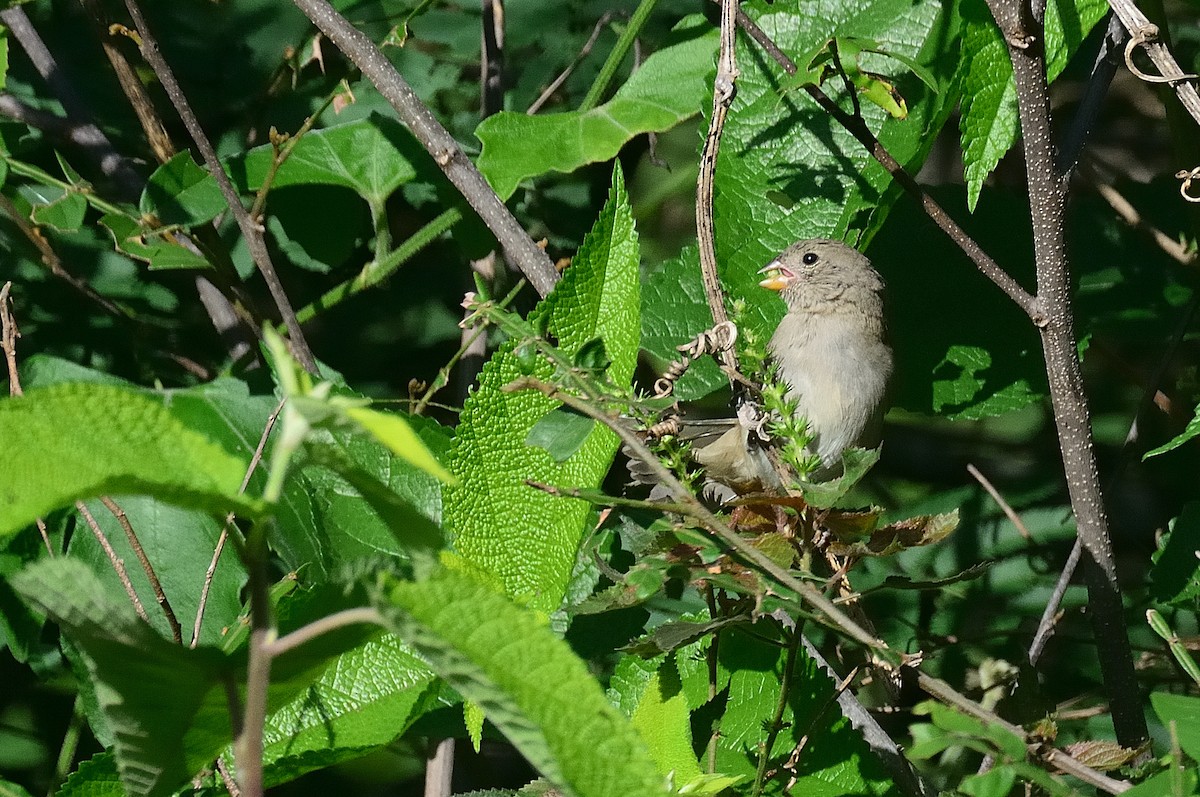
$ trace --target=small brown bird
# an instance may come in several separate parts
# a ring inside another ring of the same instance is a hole
[[[825,476],[835,472],[843,451],[852,445],[871,443],[878,434],[885,408],[884,399],[893,366],[893,355],[886,338],[882,293],[885,283],[864,255],[836,240],[814,239],[796,242],[759,272],[767,275],[759,285],[780,292],[788,310],[769,342],[770,352],[779,365],[779,374],[798,404],[798,413],[808,420],[812,452],[820,456]],[[693,452],[694,459],[706,468],[707,477],[740,491],[763,485],[770,472],[763,455],[747,442],[749,430],[741,421],[714,442]]]

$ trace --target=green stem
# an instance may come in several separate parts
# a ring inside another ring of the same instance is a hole
[[[451,208],[441,213],[383,258],[378,258],[364,267],[360,273],[353,278],[336,286],[318,299],[297,312],[298,322],[304,323],[366,289],[375,286],[387,278],[406,262],[463,218],[461,209]]]
[[[792,634],[787,654],[785,666],[780,685],[780,692],[774,715],[770,723],[767,737],[761,750],[754,785],[751,793],[751,797],[759,797],[762,793],[766,771],[774,745],[781,730],[783,717],[787,706],[791,683],[802,636],[799,627]]]
[[[391,249],[391,234],[386,207],[386,200],[374,200],[369,200],[375,237],[374,263],[378,263],[383,260]]]
[[[60,188],[65,191],[77,193],[84,197],[86,201],[98,210],[104,213],[110,213],[133,217],[129,213],[118,206],[105,200],[88,190],[83,190],[65,181],[54,177],[36,166],[17,160],[7,153],[0,153],[9,169],[16,174],[30,178],[43,184]]]
[[[603,65],[593,84],[578,109],[586,112],[597,106],[615,76],[617,71],[658,1],[659,0],[641,0],[616,44]]]

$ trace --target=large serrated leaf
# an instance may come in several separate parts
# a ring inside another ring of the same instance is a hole
[[[1019,137],[1019,123],[1012,67],[1001,33],[982,0],[969,0],[964,3],[962,12],[966,22],[962,51],[961,72],[964,91],[960,124],[969,209],[974,210],[984,181]],[[1052,81],[1059,75],[1091,29],[1110,8],[1104,0],[1055,0],[1046,6],[1045,44],[1048,79]]]
[[[11,583],[24,598],[48,613],[83,652],[100,704],[114,737],[114,750],[122,782],[131,797],[158,797],[172,793],[202,768],[228,743],[231,730],[227,697],[223,679],[232,675],[227,659],[213,650],[187,648],[167,641],[138,619],[129,603],[111,600],[93,573],[84,565],[67,557],[39,562],[12,577]]]
[[[514,112],[499,112],[483,121],[475,132],[483,146],[477,164],[501,198],[510,197],[521,180],[551,171],[570,172],[586,164],[612,159],[629,140],[642,133],[665,131],[699,112],[706,90],[704,80],[711,68],[717,40],[714,30],[701,36],[666,48],[651,55],[607,103],[585,112],[576,111],[532,116]]]
[[[29,391],[25,396],[0,401],[0,436],[7,453],[8,476],[0,483],[0,538],[13,533],[48,512],[77,500],[106,494],[152,493],[162,500],[219,513],[234,507],[253,514],[258,504],[238,494],[246,464],[201,433],[183,424],[160,403],[135,390],[101,384],[67,384]]]
[[[547,613],[558,609],[566,589],[589,508],[586,503],[559,499],[528,487],[525,481],[596,488],[609,468],[617,446],[616,436],[607,428],[595,427],[576,454],[557,464],[546,450],[526,444],[529,432],[557,403],[535,392],[505,393],[503,387],[525,375],[511,341],[493,356],[480,376],[480,387],[466,402],[451,455],[451,470],[462,485],[446,491],[445,525],[455,534],[455,548],[470,561],[499,578],[508,593]],[[588,341],[601,337],[612,362],[607,374],[616,384],[627,384],[632,376],[638,345],[638,244],[620,170],[616,169],[608,202],[557,288],[533,312],[530,319],[546,325],[562,352],[571,358]],[[552,366],[542,362],[533,375],[549,379]]]
[[[626,719],[608,701],[586,665],[535,613],[523,609],[461,572],[442,569],[421,582],[391,582],[378,601],[393,630],[424,657],[434,670],[467,699],[484,709],[489,720],[501,730],[521,753],[568,795],[580,797],[636,797],[666,794],[665,779],[658,775],[646,745]]]

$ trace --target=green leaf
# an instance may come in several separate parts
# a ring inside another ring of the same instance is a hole
[[[32,211],[31,218],[35,223],[52,227],[60,231],[68,232],[79,230],[83,222],[87,207],[87,200],[79,193],[72,190],[64,191],[61,197],[49,204],[35,206]]]
[[[480,386],[464,406],[451,456],[451,471],[460,479],[460,487],[448,489],[445,520],[455,537],[455,550],[484,570],[498,576],[509,594],[547,613],[557,610],[565,593],[590,508],[585,502],[559,499],[528,487],[525,480],[584,487],[597,487],[610,467],[618,442],[611,430],[597,426],[574,456],[557,464],[546,450],[525,444],[529,432],[557,403],[532,391],[505,393],[504,387],[524,374],[515,351],[520,341],[509,341],[489,360],[480,378]],[[561,352],[569,358],[594,337],[601,337],[613,362],[607,376],[619,386],[631,382],[638,341],[638,244],[621,174],[616,168],[608,201],[559,285],[529,316],[535,328],[547,325]],[[534,374],[545,380],[552,376],[553,367],[539,358]]]
[[[805,484],[803,490],[804,499],[809,503],[819,508],[831,507],[847,495],[880,459],[880,449],[848,448],[842,454],[843,471],[840,476],[828,482]]]
[[[181,245],[176,237],[146,230],[133,218],[122,214],[110,213],[100,218],[100,224],[110,231],[117,250],[149,264],[150,270],[193,269],[210,269],[210,264],[203,256]]]
[[[1131,797],[1188,797],[1197,793],[1197,786],[1200,781],[1195,767],[1190,766],[1180,771],[1172,767],[1166,771],[1160,772],[1122,793]]]
[[[547,451],[556,463],[562,463],[578,452],[596,425],[594,420],[563,407],[558,407],[545,414],[530,430],[525,441],[527,445],[541,448]]]
[[[288,158],[278,170],[272,183],[272,190],[297,185],[318,184],[342,186],[353,190],[374,206],[380,205],[400,186],[417,176],[416,164],[428,161],[429,157],[406,129],[396,120],[373,113],[368,117],[345,124],[306,133],[295,146]],[[265,180],[275,156],[272,145],[264,145],[250,150],[230,167],[236,182],[242,190],[257,191]]]
[[[84,564],[62,557],[33,564],[12,578],[13,588],[52,617],[83,652],[104,714],[115,737],[113,745],[122,782],[130,797],[166,797],[210,762],[229,741],[230,727],[224,678],[233,676],[225,657],[210,649],[191,649],[165,640],[137,618],[130,603],[110,600],[96,577]]]
[[[973,797],[1006,797],[1010,792],[1016,780],[1016,773],[1010,765],[1000,764],[984,773],[970,776],[964,779],[958,786],[958,790]]]
[[[992,366],[992,355],[984,349],[972,346],[955,345],[950,347],[943,361],[935,371],[933,386],[933,411],[952,419],[977,419],[1010,412],[1024,407],[1042,398],[1023,379],[988,394],[983,391],[988,381],[981,375]]]
[[[960,123],[969,209],[974,211],[985,179],[1016,141],[1019,134],[1019,122],[1011,63],[1001,33],[982,0],[973,0],[962,5],[966,22],[960,71],[964,91]],[[1052,82],[1062,71],[1091,29],[1109,11],[1105,0],[1055,0],[1047,5],[1045,25],[1045,44],[1048,78]]]
[[[552,171],[570,172],[586,164],[612,159],[629,140],[643,133],[665,131],[698,113],[709,89],[705,83],[718,42],[715,31],[652,53],[608,102],[584,113],[576,111],[532,116],[515,112],[500,112],[484,120],[475,131],[483,146],[477,164],[501,198],[509,198],[522,180]]]
[[[357,758],[398,738],[413,721],[436,703],[435,677],[432,671],[393,635],[389,634],[369,641],[341,655],[314,684],[289,703],[268,717],[264,731],[264,786],[271,787],[288,782],[308,772]]]
[[[107,494],[150,493],[163,500],[220,514],[234,507],[253,515],[257,512],[257,503],[238,494],[246,465],[205,436],[179,422],[162,404],[134,390],[99,384],[68,384],[28,391],[24,397],[0,400],[0,439],[5,440],[10,475],[0,483],[0,540],[54,509],[78,500]]]
[[[1157,456],[1175,449],[1194,438],[1200,435],[1200,404],[1196,409],[1194,417],[1189,422],[1183,432],[1168,442],[1146,453],[1143,457],[1143,461],[1152,457]]]
[[[664,780],[658,773],[645,743],[625,718],[608,701],[586,665],[553,634],[538,615],[517,606],[464,573],[441,569],[422,582],[386,582],[377,603],[393,630],[412,647],[457,691],[480,707],[530,763],[569,795],[580,797],[635,797],[667,794]]]
[[[640,696],[630,719],[633,725],[648,745],[660,773],[665,776],[670,775],[677,786],[683,786],[700,778],[702,774],[693,750],[689,710],[674,660],[668,657],[652,674]]]
[[[1200,547],[1200,503],[1191,502],[1185,504],[1180,514],[1170,525],[1170,531],[1152,557],[1153,566],[1150,571],[1151,595],[1156,602],[1188,606],[1200,593],[1200,560],[1194,554]]]
[[[209,221],[228,208],[215,179],[208,171],[196,164],[189,152],[180,152],[155,170],[147,182],[139,203],[139,210],[144,215],[151,215],[164,225],[195,226]]]
[[[410,464],[448,484],[455,484],[455,479],[442,465],[424,444],[420,438],[400,415],[373,410],[365,407],[349,406],[344,409],[345,415],[358,424],[393,453]]]
[[[1200,760],[1200,698],[1161,692],[1155,692],[1150,694],[1150,702],[1163,725],[1174,723],[1181,749],[1194,760]]]
[[[127,797],[120,780],[115,758],[110,752],[102,752],[81,763],[76,770],[69,775],[66,781],[56,793],[54,797]]]

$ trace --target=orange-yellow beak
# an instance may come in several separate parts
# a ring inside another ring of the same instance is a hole
[[[758,271],[759,274],[767,274],[768,276],[759,282],[760,286],[767,289],[777,291],[781,291],[788,286],[795,277],[795,273],[781,264],[778,260],[774,260],[766,266]]]

